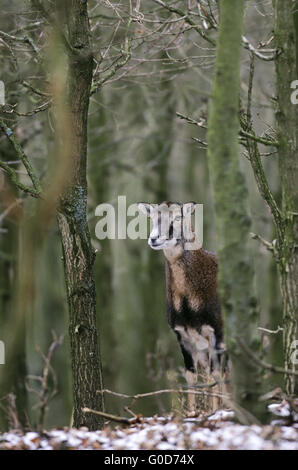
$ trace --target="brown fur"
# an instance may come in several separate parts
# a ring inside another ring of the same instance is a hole
[[[211,374],[211,361],[213,361],[213,369],[217,369],[218,360],[215,350],[222,348],[222,323],[219,303],[217,299],[217,263],[216,256],[202,249],[192,251],[183,251],[175,257],[166,255],[168,250],[164,250],[166,262],[167,317],[170,325],[176,333],[184,357],[186,372],[186,379],[190,387],[196,383],[197,367],[199,365],[202,379],[205,383],[212,382],[220,376],[217,371],[212,379]],[[189,394],[188,401],[188,410],[190,414],[195,414],[196,406],[195,395]],[[206,401],[206,409],[215,410],[221,402],[214,397]],[[212,392],[220,392],[219,385]]]
[[[167,256],[167,250],[164,250],[166,259],[167,272],[172,274],[167,276],[167,289],[170,298],[177,298],[181,303],[182,297],[186,298],[189,304],[194,306],[193,310],[196,310],[209,299],[216,297],[217,287],[217,261],[215,255],[207,252],[202,249],[184,252],[183,249],[178,257],[174,258]]]

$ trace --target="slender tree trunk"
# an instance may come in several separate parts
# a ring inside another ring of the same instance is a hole
[[[15,397],[15,403],[19,421],[21,426],[25,426],[27,422],[26,416],[28,400],[25,382],[27,371],[26,360],[25,317],[16,298],[16,293],[19,289],[19,268],[21,261],[21,251],[20,246],[22,235],[20,228],[16,222],[20,222],[21,212],[17,205],[0,224],[3,231],[0,235],[0,339],[5,342],[6,364],[1,366],[0,379],[1,397],[13,393]],[[19,196],[18,191],[9,181],[5,181],[1,193],[1,198],[3,202],[3,210],[13,204]],[[8,141],[1,141],[0,157],[1,161],[10,161],[15,159],[15,153]],[[0,410],[0,429],[7,429],[8,422],[3,410]],[[6,83],[10,83],[11,75],[3,73],[2,80]],[[11,101],[8,87],[6,93],[7,103]],[[13,127],[15,121],[11,116],[9,126]],[[3,402],[4,407],[8,408],[8,402]],[[4,113],[1,118],[7,118]],[[13,329],[14,334],[10,335]]]
[[[86,0],[69,0],[64,4],[67,6],[68,38],[71,49],[69,53],[68,80],[68,102],[70,118],[70,129],[72,137],[72,153],[73,171],[67,188],[62,197],[58,217],[58,221],[61,234],[66,283],[69,308],[69,328],[73,381],[74,405],[74,427],[86,426],[90,429],[98,429],[102,424],[101,417],[91,414],[84,414],[81,408],[86,407],[102,410],[102,396],[96,392],[102,388],[101,364],[96,323],[96,301],[95,286],[93,274],[94,252],[92,248],[86,214],[87,196],[86,166],[87,154],[87,128],[89,100],[93,66],[93,60],[90,42],[90,35]]]
[[[109,107],[106,103],[105,92],[108,89],[104,87],[98,95],[98,99],[92,105],[90,110],[88,152],[88,166],[89,196],[92,207],[94,207],[109,200],[109,195],[111,164],[109,159],[111,150],[111,136],[107,129],[109,128]],[[112,277],[112,261],[111,244],[114,242],[108,239],[101,240],[92,240],[98,250],[94,266],[94,276],[97,287],[97,317],[100,329],[104,330],[105,336],[108,340],[101,345],[101,353],[103,358],[109,358],[115,355],[116,345],[114,330],[116,328],[113,323],[113,313],[112,302],[113,298]],[[108,360],[103,362],[103,375],[105,379],[105,386],[111,389],[115,389],[113,379],[118,376],[119,371],[116,361],[112,363]],[[111,410],[115,402],[115,397],[107,396],[105,399],[105,406]],[[90,232],[95,234],[95,229],[98,219],[95,218],[90,221]],[[113,155],[115,158],[115,151],[113,147]],[[97,102],[101,103],[100,107]]]
[[[293,346],[296,339],[297,331],[298,305],[298,186],[298,162],[297,158],[298,146],[298,105],[291,103],[292,82],[298,79],[297,63],[298,51],[298,18],[297,14],[298,2],[290,0],[277,0],[273,1],[275,22],[274,26],[276,47],[280,52],[276,60],[276,83],[277,95],[276,118],[277,130],[279,145],[279,163],[282,197],[282,235],[278,241],[278,251],[279,257],[278,262],[283,303],[284,353],[284,367],[289,370],[296,368],[291,359],[294,350]],[[286,392],[290,394],[294,393],[295,381],[293,376],[285,375],[285,382]]]
[[[225,340],[232,364],[231,380],[232,384],[232,397],[239,412],[238,418],[248,421],[258,420],[263,422],[266,418],[265,405],[259,401],[262,389],[260,369],[248,358],[239,345],[236,337],[240,337],[255,353],[261,347],[257,331],[258,311],[254,291],[254,270],[249,235],[251,222],[248,213],[247,190],[244,178],[240,170],[238,138],[239,120],[240,64],[244,0],[220,0],[220,20],[216,61],[208,123],[208,158],[215,208],[219,255],[219,288],[225,324]]]

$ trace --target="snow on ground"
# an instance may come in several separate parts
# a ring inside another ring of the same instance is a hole
[[[232,423],[233,411],[219,410],[205,420],[197,418],[191,418],[180,420],[162,417],[142,418],[139,424],[117,427],[113,429],[106,427],[102,431],[90,432],[85,428],[77,429],[70,428],[54,429],[44,433],[30,432],[23,434],[19,432],[8,432],[0,435],[0,449],[57,450],[65,449],[112,450],[140,450],[144,449],[153,450],[194,450],[213,449],[224,450],[228,449],[259,450],[298,450],[298,423],[287,426],[283,425],[281,421],[276,421],[267,426],[248,426]],[[273,413],[280,416],[287,416],[289,412],[286,407],[280,405],[270,405]]]

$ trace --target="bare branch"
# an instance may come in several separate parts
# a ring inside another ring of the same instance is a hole
[[[279,326],[278,327],[276,330],[270,330],[266,328],[260,327],[258,327],[258,331],[259,330],[268,334],[276,334],[283,331],[285,329]]]
[[[269,370],[272,372],[280,374],[285,374],[294,376],[298,376],[298,372],[294,370],[290,370],[279,367],[265,362],[258,358],[248,347],[244,342],[238,335],[236,339],[238,343],[245,353],[258,365],[262,368],[265,369]]]
[[[55,371],[51,365],[51,361],[54,353],[58,346],[60,346],[63,342],[64,336],[57,337],[55,333],[52,331],[53,340],[48,350],[47,355],[43,354],[39,347],[36,348],[39,353],[43,359],[44,363],[43,371],[41,376],[35,376],[31,375],[27,376],[27,380],[35,381],[40,382],[41,390],[37,390],[34,388],[30,387],[28,383],[26,383],[27,390],[34,393],[38,396],[39,402],[34,406],[40,408],[39,421],[38,427],[41,432],[43,430],[45,417],[49,402],[56,395],[58,391],[57,384],[57,379]],[[50,390],[49,386],[49,376],[51,375],[53,384]]]
[[[216,45],[216,41],[214,40],[205,33],[191,18],[189,18],[191,17],[181,10],[175,7],[168,5],[161,0],[154,0],[152,1],[161,6],[169,11],[178,15],[181,17],[184,17],[184,21],[188,24],[192,26],[193,29],[199,33],[199,35],[213,46],[215,47]]]
[[[25,113],[20,112],[15,109],[16,105],[7,105],[3,107],[2,112],[5,114],[15,114],[16,116],[23,117],[29,117],[39,113],[45,111],[51,107],[52,101],[50,100],[44,103],[32,110]]]
[[[96,93],[104,83],[108,81],[112,77],[116,74],[116,72],[127,64],[131,57],[131,49],[132,45],[129,36],[129,31],[132,21],[132,17],[130,17],[127,24],[127,30],[121,59],[117,61],[114,65],[112,65],[106,74],[101,78],[94,83],[92,85],[90,94],[92,95]],[[110,43],[107,50],[109,50],[111,43]],[[104,59],[105,55],[101,58]],[[112,38],[113,41],[113,35]]]
[[[140,394],[130,395],[122,393],[112,391],[107,389],[99,390],[96,392],[101,394],[106,393],[125,399],[131,399],[134,403],[139,399],[151,397],[163,394],[170,394],[175,393],[184,394],[203,395],[207,394],[211,396],[218,396],[223,397],[224,395],[217,393],[210,392],[206,390],[215,387],[215,386],[224,383],[228,382],[225,380],[218,380],[210,383],[200,384],[193,385],[195,387],[189,387],[186,389],[182,388],[176,389],[166,389],[153,391]]]
[[[242,40],[244,48],[248,50],[254,54],[257,57],[265,61],[271,61],[275,60],[278,55],[279,55],[281,51],[275,50],[273,50],[273,54],[272,53],[272,51],[268,51],[271,53],[271,55],[265,55],[263,54],[254,47],[248,40],[245,36],[242,36]]]
[[[26,192],[29,193],[35,197],[39,197],[42,192],[42,188],[39,180],[30,162],[23,149],[17,140],[12,130],[8,127],[0,117],[0,127],[13,147],[26,169],[28,175],[32,182],[34,189],[33,191],[21,183],[17,181],[16,174],[15,170],[12,170],[8,165],[3,162],[1,162],[0,166],[6,170],[12,181],[15,184],[21,189]]]
[[[273,146],[277,147],[280,146],[278,142],[272,139],[267,139],[260,136],[255,135],[254,133],[250,133],[246,131],[242,130],[239,131],[239,136],[241,137],[245,137],[246,139],[250,139],[254,141],[262,144],[268,146]],[[186,116],[176,111],[176,115],[181,119],[185,120],[189,123],[201,128],[207,129],[205,122],[204,118],[199,122],[188,116]],[[195,137],[194,140],[198,140]]]
[[[239,131],[239,135],[246,138],[262,144],[266,146],[272,146],[279,147],[279,142],[272,139],[265,138],[258,136],[253,133],[248,132],[242,129]]]
[[[274,244],[267,241],[259,235],[256,234],[252,232],[250,234],[252,238],[253,239],[257,240],[268,250],[274,253],[276,252]]]
[[[39,51],[33,40],[28,36],[20,37],[11,35],[2,31],[0,31],[0,37],[8,41],[13,42],[17,42],[21,43],[28,44],[38,58],[40,58]]]
[[[23,80],[22,83],[23,86],[29,89],[36,94],[43,97],[48,97],[51,95],[49,94],[44,92],[38,89],[27,82],[28,81]]]
[[[32,197],[39,198],[40,194],[33,188],[25,185],[18,180],[18,177],[16,171],[7,164],[4,162],[0,161],[0,166],[8,175],[12,183],[19,189],[25,193],[31,195]]]
[[[261,159],[260,154],[257,143],[258,141],[256,138],[251,140],[251,135],[256,137],[252,128],[249,129],[249,132],[246,131],[248,124],[243,115],[240,119],[240,122],[242,129],[245,128],[243,135],[247,134],[245,146],[248,152],[249,159],[251,164],[259,191],[264,200],[266,201],[269,207],[274,220],[279,240],[283,239],[282,238],[283,226],[283,222],[281,214],[274,197],[270,189],[264,170]],[[258,238],[260,241],[262,240]]]
[[[90,94],[92,95],[98,92],[101,86],[112,77],[116,74],[117,71],[126,65],[131,57],[131,55],[129,51],[125,53],[124,52],[122,59],[116,62],[114,66],[111,67],[104,77],[94,83],[93,83]]]

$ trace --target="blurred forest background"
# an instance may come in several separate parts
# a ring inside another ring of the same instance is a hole
[[[88,218],[93,245],[96,250],[95,271],[98,323],[105,388],[128,394],[140,393],[184,384],[182,357],[165,317],[165,280],[163,255],[149,249],[145,240],[98,240],[95,235],[95,209],[98,204],[108,202],[117,205],[117,195],[126,195],[128,204],[143,200],[157,203],[166,200],[185,202],[191,200],[204,204],[204,249],[216,252],[216,232],[205,147],[205,130],[180,118],[177,113],[199,120],[206,117],[216,50],[201,39],[192,27],[151,0],[134,3],[134,19],[130,27],[130,58],[107,78],[121,52],[127,31],[128,1],[111,2],[90,0],[89,11],[93,45],[99,65],[104,71],[106,79],[95,88],[90,100],[88,154]],[[51,107],[45,91],[47,69],[59,64],[60,56],[48,31],[48,25],[33,1],[1,0],[0,30],[8,35],[24,39],[17,42],[1,33],[0,40],[1,80],[5,83],[6,109],[0,114],[9,127],[16,129],[17,137],[41,179],[55,167],[55,149]],[[50,403],[50,412],[46,417],[45,427],[69,425],[72,408],[71,379],[67,325],[67,305],[60,238],[53,215],[36,227],[40,232],[33,275],[32,306],[24,324],[16,355],[22,359],[9,364],[9,374],[1,377],[1,397],[9,392],[9,386],[17,375],[40,376],[43,366],[42,351],[45,355],[52,341],[52,332],[65,336],[63,344],[56,350],[51,364],[57,375],[57,394]],[[35,201],[16,190],[1,170],[0,255],[0,338],[9,350],[19,327],[12,313],[16,307],[16,289],[18,276],[26,276],[33,268],[28,257],[22,261],[27,250],[24,226],[30,219]],[[252,240],[261,314],[260,326],[275,330],[282,322],[281,300],[276,265],[270,253],[256,241]],[[274,62],[256,59],[252,109],[255,130],[259,136],[270,132],[274,117],[272,97],[274,93]],[[251,43],[257,46],[270,40],[273,26],[272,4],[267,1],[246,1],[245,20],[245,35]],[[243,151],[242,165],[249,191],[252,231],[269,240],[273,238],[272,218],[257,189],[251,166]],[[135,409],[146,415],[168,411],[180,405],[170,395],[144,399]],[[275,200],[280,201],[277,160],[265,146],[262,160]],[[0,135],[0,159],[13,166],[22,180],[28,181],[24,170],[6,136]],[[243,49],[241,87],[242,98],[246,100],[249,78],[250,52]],[[282,354],[272,358],[272,342],[278,343],[274,350],[282,349],[281,337],[277,334],[270,344],[265,334],[263,344],[269,362],[282,366]],[[122,402],[108,395],[105,398],[106,410],[120,413]],[[29,393],[31,421],[37,420],[36,394]],[[196,0],[171,3],[198,12]],[[49,11],[53,2],[44,1],[43,5]],[[39,386],[33,380],[27,379],[31,387]],[[275,375],[273,387],[279,384]]]

